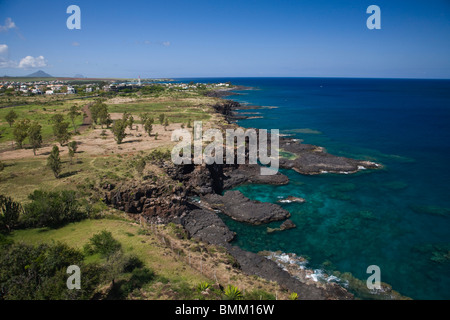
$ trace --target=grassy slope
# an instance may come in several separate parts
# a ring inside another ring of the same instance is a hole
[[[105,219],[87,220],[81,222],[68,224],[68,225],[59,229],[48,229],[42,228],[38,229],[20,230],[13,232],[12,239],[17,242],[22,242],[34,244],[56,241],[60,241],[79,249],[83,247],[93,235],[103,230],[110,231],[117,240],[121,242],[124,253],[132,253],[138,256],[144,263],[158,274],[163,276],[173,281],[186,281],[194,285],[201,281],[207,280],[207,278],[198,274],[196,270],[190,268],[186,268],[181,261],[177,261],[170,256],[161,254],[164,249],[161,249],[161,244],[155,240],[155,236],[138,234],[140,227],[136,224],[128,221]]]
[[[216,277],[223,286],[234,284],[245,290],[264,290],[271,293],[278,292],[278,298],[287,297],[277,285],[259,278],[246,276],[231,266],[232,259],[220,249],[202,244],[192,240],[181,240],[171,235],[170,228],[164,227],[156,234],[153,230],[146,235],[139,231],[139,226],[129,221],[105,219],[89,220],[71,224],[56,230],[39,229],[19,230],[14,232],[12,236],[14,240],[33,244],[52,241],[62,241],[71,246],[81,248],[92,235],[106,229],[112,232],[114,237],[120,241],[126,253],[134,253],[160,276],[168,279],[167,283],[152,283],[145,290],[144,298],[153,299],[171,299],[180,297],[175,294],[185,283],[191,288],[203,281],[215,282]],[[55,179],[50,170],[45,166],[46,160],[33,157],[14,161],[4,161],[5,167],[0,174],[0,193],[12,197],[17,201],[23,202],[27,201],[27,196],[36,189],[52,190],[65,189],[76,189],[83,192],[92,192],[92,187],[106,181],[116,182],[136,178],[136,172],[130,164],[136,155],[132,154],[97,156],[82,153],[77,155],[78,160],[70,166],[66,149],[60,154],[64,162],[61,179]],[[212,113],[210,105],[216,100],[192,94],[171,94],[160,97],[142,97],[130,103],[109,104],[110,112],[131,112],[137,116],[140,112],[149,112],[156,118],[162,111],[171,118],[171,122],[193,120],[203,120],[210,119],[210,123],[223,120]],[[73,100],[62,105],[41,106],[37,105],[28,105],[14,108],[20,116],[34,117],[45,123],[52,112],[67,112]],[[165,174],[150,166],[150,170],[155,172],[160,183],[169,183]],[[0,119],[4,117],[5,109],[0,109]],[[192,265],[188,263],[188,257],[192,258]],[[107,208],[104,213],[115,211]],[[1,126],[9,126],[4,121]],[[48,111],[44,111],[41,107],[46,107]],[[79,102],[86,103],[86,99]],[[169,241],[162,241],[163,237]]]
[[[254,296],[263,295],[266,299],[269,295],[274,299],[276,291],[279,299],[288,299],[288,292],[281,290],[277,284],[254,276],[249,277],[232,267],[233,259],[221,248],[205,245],[195,240],[189,240],[175,236],[179,233],[177,227],[165,226],[159,226],[156,230],[150,226],[141,227],[136,223],[122,219],[101,219],[97,220],[87,220],[75,223],[71,223],[59,229],[31,229],[14,231],[11,236],[14,241],[32,244],[47,243],[54,241],[60,241],[77,248],[81,249],[93,235],[103,230],[110,231],[121,244],[125,254],[134,254],[144,262],[145,266],[156,272],[156,280],[144,286],[140,292],[140,298],[151,299],[194,299],[199,297],[196,291],[197,285],[204,281],[215,284],[216,280],[224,287],[230,284],[235,285],[245,293],[252,292]],[[87,258],[87,262],[98,261],[98,256],[91,256]]]

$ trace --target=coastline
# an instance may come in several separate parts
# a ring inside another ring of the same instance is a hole
[[[332,174],[351,174],[366,170],[374,170],[384,168],[381,164],[370,161],[357,160],[353,159],[335,156],[327,153],[323,147],[304,144],[295,139],[285,136],[280,135],[280,142],[281,150],[297,156],[295,159],[283,158],[280,162],[280,168],[291,169],[303,175]],[[289,273],[291,277],[304,283],[317,286],[327,291],[332,292],[336,290],[336,286],[342,289],[354,299],[356,297],[348,291],[350,281],[353,286],[353,291],[357,293],[359,297],[370,299],[411,299],[393,290],[389,284],[381,283],[382,287],[380,290],[369,290],[363,281],[353,277],[350,273],[341,273],[335,270],[334,275],[327,276],[323,270],[319,270],[307,269],[305,266],[307,262],[302,256],[298,257],[294,254],[286,253],[281,253],[287,256],[295,256],[288,264],[298,266],[298,262],[296,258],[304,262],[301,267],[303,277],[298,277],[298,272],[290,270],[277,259],[273,259],[275,253],[269,253],[262,251],[257,255],[264,255],[268,259],[274,260],[280,268]],[[228,123],[237,125],[237,121],[243,119],[252,119],[252,117],[238,111],[245,110],[255,110],[268,107],[249,105],[242,105],[236,101],[227,99],[224,101],[229,102],[229,108],[216,109],[217,112],[222,113]],[[269,232],[278,231],[283,231],[283,228],[274,229],[268,228]],[[300,198],[294,200],[302,204],[306,200]],[[348,299],[350,296],[344,295],[337,299]],[[295,198],[287,194],[285,199]],[[307,160],[304,157],[309,155],[313,155]],[[299,158],[306,161],[296,162]],[[321,166],[313,166],[319,162]],[[288,219],[284,221],[293,223]],[[247,88],[248,91],[253,88]]]
[[[355,299],[354,295],[343,286],[317,277],[312,281],[297,277],[286,268],[263,255],[244,250],[231,243],[237,234],[231,232],[217,213],[226,214],[235,220],[251,224],[264,224],[271,221],[282,220],[288,221],[289,213],[273,218],[269,214],[282,208],[276,204],[252,201],[238,192],[227,191],[241,184],[271,184],[280,185],[289,183],[289,179],[281,173],[273,176],[259,176],[259,165],[204,165],[200,166],[188,165],[177,166],[163,162],[159,165],[173,180],[178,181],[183,185],[173,189],[168,194],[155,185],[129,185],[124,188],[109,188],[104,196],[106,203],[133,215],[140,214],[150,223],[163,223],[174,222],[182,225],[191,237],[206,243],[223,247],[237,262],[240,269],[248,275],[255,275],[268,280],[276,282],[284,288],[293,292],[304,292],[303,299]],[[361,170],[381,168],[379,164],[364,162],[364,169],[361,161],[330,155],[321,147],[301,144],[295,139],[281,136],[282,145],[293,153],[298,153],[303,155],[292,160],[284,159],[283,168],[293,169],[302,174],[321,174],[327,172],[342,174],[350,174]],[[238,102],[222,99],[212,108],[222,116],[226,123],[222,129],[239,127],[235,122],[234,111],[241,106]],[[239,204],[245,204],[247,213],[257,211],[265,212],[259,217],[239,217]],[[384,294],[375,293],[369,298],[378,299],[390,298]],[[317,271],[310,269],[305,269],[309,275],[314,275]],[[295,163],[298,158],[306,159],[306,162]],[[146,196],[152,193],[151,200]]]

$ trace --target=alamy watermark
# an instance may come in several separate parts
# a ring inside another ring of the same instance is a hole
[[[279,166],[279,129],[274,129],[270,130],[270,149],[268,146],[268,131],[264,129],[246,129],[245,131],[241,128],[225,130],[225,139],[220,129],[209,129],[203,133],[203,126],[201,121],[194,121],[193,138],[190,131],[186,129],[178,129],[173,131],[172,136],[172,141],[179,143],[172,149],[171,156],[173,163],[178,165],[195,163],[193,164],[224,164],[224,153],[225,155],[225,164],[262,164],[261,169],[261,175],[274,175],[278,172]],[[247,150],[248,148],[248,163],[246,160]],[[210,142],[205,148],[204,142]]]
[[[68,14],[72,14],[67,18],[66,25],[69,30],[77,29],[81,29],[81,10],[79,6],[75,5],[71,5],[67,8],[66,13]]]
[[[367,8],[366,13],[372,15],[367,18],[366,25],[369,30],[377,29],[381,29],[381,10],[379,6],[375,5],[371,5]]]
[[[81,272],[79,266],[75,265],[71,265],[66,269],[67,274],[70,274],[66,282],[67,288],[70,290],[77,289],[77,290],[81,289]]]
[[[366,273],[371,274],[368,278],[366,282],[367,288],[370,290],[377,290],[381,289],[381,271],[379,266],[375,265],[371,265],[367,267]]]

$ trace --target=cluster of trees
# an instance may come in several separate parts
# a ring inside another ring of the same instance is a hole
[[[91,299],[101,281],[101,276],[104,269],[100,265],[83,263],[84,257],[81,251],[71,248],[65,244],[60,243],[52,244],[43,244],[35,246],[20,243],[16,244],[13,243],[0,246],[0,300],[56,300]],[[71,265],[79,265],[82,276],[82,285],[80,290],[69,290],[67,287],[67,268]]]
[[[31,300],[90,299],[94,297],[101,285],[110,284],[109,298],[125,298],[134,290],[140,288],[155,278],[154,272],[144,266],[143,262],[135,256],[124,254],[120,243],[114,238],[110,232],[103,231],[91,237],[82,250],[74,249],[63,243],[42,244],[37,246],[33,246],[21,243],[4,242],[0,244],[0,300]],[[67,288],[67,268],[72,265],[80,266],[81,278],[81,289],[71,290]],[[99,254],[101,259],[98,263],[86,263],[86,258],[94,254]]]
[[[93,122],[97,125],[100,124],[103,129],[104,124],[108,129],[112,122],[108,109],[107,105],[105,104],[103,100],[99,99],[89,107],[91,114]]]
[[[17,113],[13,110],[11,110],[6,114],[5,119],[13,130],[13,136],[18,148],[23,148],[24,141],[28,138],[30,144],[36,156],[36,150],[42,146],[42,126],[36,121],[31,121],[27,118],[19,119]],[[60,144],[62,147],[70,138],[70,134],[68,130],[71,123],[65,121],[63,114],[55,114],[50,120],[55,138]],[[76,118],[81,115],[81,113],[78,106],[74,105],[70,109],[68,115],[72,123],[74,133],[76,133]]]
[[[31,227],[44,227],[57,228],[71,222],[79,221],[88,217],[90,213],[83,209],[75,191],[68,190],[58,191],[48,191],[36,190],[28,196],[29,202],[22,206],[22,205],[11,198],[0,195],[0,232],[7,233],[15,229]]]
[[[16,142],[19,148],[23,148],[23,143],[28,136],[29,141],[33,149],[34,154],[36,154],[36,149],[40,148],[42,143],[42,132],[41,134],[42,126],[38,122],[27,119],[21,119],[17,120],[19,115],[13,110],[11,110],[6,114],[5,119],[9,125],[13,130],[13,135]]]

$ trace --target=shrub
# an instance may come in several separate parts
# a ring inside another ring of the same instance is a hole
[[[224,293],[227,298],[231,300],[238,300],[242,298],[242,293],[237,287],[230,285],[228,285]]]
[[[103,271],[99,266],[92,264],[88,266],[83,264],[83,256],[80,251],[69,247],[61,243],[54,244],[44,244],[37,246],[32,246],[24,244],[14,244],[0,247],[0,287],[2,290],[0,299],[13,300],[86,299],[91,299],[100,281],[100,275]],[[66,282],[68,276],[66,272],[68,266],[77,265],[80,267],[82,276],[82,286],[80,290],[68,290]]]
[[[98,233],[91,237],[88,244],[84,246],[84,251],[88,254],[92,254],[99,253],[103,257],[107,258],[113,254],[121,249],[121,245],[120,242],[113,238],[111,232],[104,230],[102,232]]]
[[[5,231],[9,232],[18,225],[19,217],[22,212],[22,207],[19,203],[12,200],[12,198],[0,195],[0,231]]]
[[[290,294],[289,299],[292,300],[298,300],[298,294],[294,292]]]
[[[66,190],[58,192],[48,192],[39,190],[35,190],[28,198],[32,201],[25,205],[23,219],[26,226],[33,227],[49,227],[54,228],[59,227],[69,222],[79,221],[86,217],[85,213],[80,210],[80,204],[77,199],[75,191]]]
[[[197,291],[202,292],[211,287],[211,286],[208,282],[204,281],[200,283],[197,287]]]

